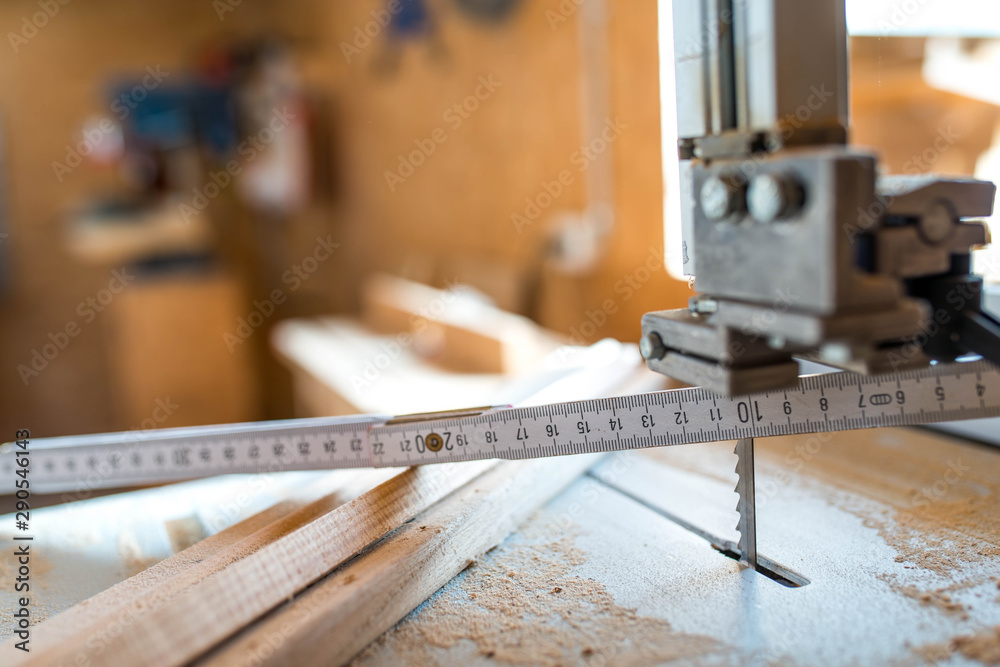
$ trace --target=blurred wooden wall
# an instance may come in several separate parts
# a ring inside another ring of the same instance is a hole
[[[880,155],[885,169],[891,173],[919,173],[934,172],[947,174],[972,175],[982,154],[990,148],[1000,117],[1000,108],[988,103],[932,88],[923,79],[924,38],[898,38],[856,37],[851,40],[851,139],[853,143],[872,148]]]
[[[0,4],[0,23],[4,28],[0,56],[0,126],[2,132],[4,207],[8,235],[2,247],[9,289],[0,297],[0,442],[19,428],[30,428],[35,436],[134,428],[116,407],[112,376],[116,347],[112,337],[114,301],[89,324],[77,311],[79,303],[106,287],[112,276],[106,269],[83,265],[67,253],[64,230],[68,210],[95,196],[115,191],[116,174],[80,166],[59,180],[51,163],[66,160],[67,146],[81,141],[81,126],[89,116],[112,117],[109,87],[116,76],[129,77],[151,65],[179,77],[204,42],[223,31],[233,35],[256,34],[275,8],[268,3],[247,2],[221,25],[210,2],[183,0],[167,3],[137,3],[124,0],[67,3],[15,53],[7,34],[22,29],[24,19],[39,11],[37,0],[10,0]],[[72,321],[85,325],[40,375],[23,382],[16,367],[30,363],[32,350],[40,348]],[[163,427],[184,422],[184,406]],[[150,404],[147,413],[152,414],[158,405]],[[187,406],[188,410],[201,410],[203,406]],[[220,354],[229,354],[222,344]]]
[[[507,22],[497,25],[477,24],[460,14],[451,2],[434,2],[435,37],[401,42],[399,63],[391,73],[378,68],[387,56],[385,34],[357,53],[343,51],[384,2],[316,3],[311,0],[297,0],[279,15],[284,30],[301,40],[308,81],[333,92],[337,117],[337,162],[343,166],[341,218],[354,280],[374,268],[437,282],[481,276],[482,288],[505,302],[502,282],[515,282],[539,308],[534,314],[543,323],[562,332],[579,331],[591,312],[614,311],[589,339],[611,336],[636,341],[642,312],[685,303],[687,285],[670,279],[662,268],[647,275],[645,266],[657,264],[663,244],[657,21],[656,0],[607,0],[610,94],[608,120],[624,128],[602,157],[613,163],[615,227],[593,269],[571,277],[540,267],[552,221],[564,212],[579,214],[587,203],[586,178],[573,158],[584,142],[593,139],[582,127],[579,11],[559,13],[575,3],[552,0],[524,0]],[[400,158],[440,127],[447,138],[412,176],[390,189],[384,172],[396,169]],[[526,198],[535,198],[566,169],[573,180],[536,221],[518,231],[510,216],[525,213]],[[482,77],[501,84],[458,128],[449,124],[448,108],[474,93]],[[621,282],[637,272],[647,280],[634,290]],[[298,20],[312,12],[313,21]]]
[[[308,251],[316,229],[331,229],[343,252],[325,280],[327,302],[351,308],[364,275],[377,268],[437,282],[455,278],[471,279],[500,300],[541,305],[540,320],[559,331],[636,340],[642,312],[683,304],[688,286],[655,269],[663,242],[656,0],[609,0],[610,119],[625,127],[605,155],[614,165],[615,226],[595,266],[574,276],[538,268],[547,242],[546,217],[562,210],[579,213],[586,202],[585,179],[571,161],[582,143],[580,35],[576,11],[555,22],[559,0],[524,0],[509,22],[496,26],[472,23],[444,0],[430,2],[436,22],[436,47],[423,38],[403,45],[396,72],[379,72],[386,35],[347,62],[341,46],[386,3],[376,0],[344,2],[244,0],[220,16],[212,2],[201,0],[149,3],[107,0],[65,5],[17,54],[0,47],[0,107],[6,163],[8,238],[4,241],[12,287],[0,304],[0,435],[28,426],[37,436],[130,427],[116,416],[109,366],[116,350],[101,319],[85,329],[47,370],[25,387],[15,368],[75,315],[76,304],[108,283],[107,272],[78,265],[64,251],[61,214],[71,205],[114,184],[114,176],[80,167],[59,184],[51,166],[79,136],[80,124],[89,114],[108,114],[104,86],[113,72],[130,73],[154,64],[179,73],[206,39],[278,33],[291,36],[307,84],[330,103],[336,180],[334,207],[310,212],[316,220],[288,232],[291,258]],[[405,183],[390,192],[384,173],[440,126],[448,138]],[[573,181],[539,220],[519,233],[510,219],[564,170],[573,171]],[[457,129],[444,118],[445,110],[474,92],[482,76],[501,84]],[[15,26],[39,8],[32,0],[13,0],[0,4],[0,26]],[[248,285],[248,300],[259,295]]]

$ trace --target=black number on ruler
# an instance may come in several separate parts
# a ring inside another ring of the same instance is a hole
[[[452,432],[448,431],[444,432],[445,439],[444,448],[449,451],[453,450],[453,446],[450,444]]]
[[[455,440],[456,446],[464,446],[468,444],[468,436],[461,434],[457,434]]]
[[[401,452],[408,452],[412,451],[411,446],[411,441],[408,439],[403,439],[400,443]],[[422,446],[422,436],[416,436],[417,442],[417,446],[419,452],[422,453],[420,450]]]
[[[282,443],[275,443],[272,447],[273,452],[276,457],[280,457],[284,455],[285,449],[285,445]]]
[[[372,445],[373,455],[378,456],[382,456],[384,453],[384,444],[380,442],[373,442]]]
[[[528,435],[525,427],[519,427],[517,431],[517,440],[524,441],[528,439]]]
[[[259,457],[259,447],[256,445],[251,445],[248,450],[248,458],[255,459]]]
[[[230,446],[223,449],[223,457],[227,460],[232,461],[235,457],[235,449]]]
[[[589,423],[585,421],[581,421],[577,423],[578,433],[581,434],[585,434],[590,432]]]
[[[675,412],[675,424],[680,425],[689,423],[688,417],[684,411]]]
[[[350,447],[351,451],[356,452],[362,452],[362,443],[361,439],[357,438],[352,438],[350,442]]]
[[[790,402],[786,400],[783,404],[783,408],[784,414],[789,415],[793,414],[792,413],[792,407]]]
[[[323,443],[324,451],[331,454],[336,453],[336,445],[335,441],[326,441]]]
[[[299,442],[298,445],[298,450],[300,455],[304,456],[308,456],[310,452],[310,444],[307,442]]]
[[[938,385],[935,389],[935,395],[938,401],[946,401],[946,396],[945,389]]]
[[[898,390],[896,393],[896,400],[899,405],[905,404],[906,399],[904,390]]]
[[[202,461],[208,462],[211,456],[211,452],[208,448],[204,448],[199,451],[199,456]]]
[[[828,411],[829,406],[828,399],[824,397],[822,398],[821,398],[819,402],[821,410],[824,412]]]
[[[721,408],[716,407],[710,409],[710,417],[712,422],[721,422],[722,420]]]
[[[739,419],[741,423],[748,423],[752,420],[758,421],[762,421],[763,418],[760,412],[759,403],[755,400],[751,406],[750,401],[740,401],[737,407]]]
[[[643,428],[651,428],[655,426],[655,422],[652,415],[642,415],[641,419]]]
[[[558,427],[554,424],[549,424],[545,426],[546,433],[548,437],[555,437],[559,435]]]
[[[488,444],[496,444],[498,441],[498,437],[496,432],[488,429],[485,433],[485,439]]]
[[[612,418],[608,420],[612,431],[621,430],[622,426],[621,418]]]
[[[175,465],[190,465],[190,450],[186,448],[182,448],[174,450],[173,455]]]

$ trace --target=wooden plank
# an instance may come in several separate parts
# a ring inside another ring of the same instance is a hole
[[[346,662],[487,551],[500,543],[535,511],[558,494],[601,458],[597,454],[562,458],[506,462],[406,524],[373,549],[333,573],[301,597],[250,628],[201,663],[214,666],[257,664],[317,664],[338,665]]]
[[[412,468],[259,550],[253,557],[239,560],[160,605],[125,621],[114,621],[102,635],[87,631],[35,657],[51,664],[127,665],[140,664],[175,665],[186,663],[335,568],[373,542],[492,467],[497,465],[494,461]]]
[[[142,614],[234,561],[246,556],[322,514],[352,499],[399,472],[398,468],[374,471],[341,471],[333,472],[287,499],[191,546],[61,613],[42,624],[32,638],[32,650],[37,653],[82,636],[101,635],[125,618],[131,623]],[[15,664],[29,658],[20,652],[13,652]],[[1,650],[6,650],[16,640],[12,639]]]
[[[356,553],[381,534],[365,525],[381,523],[386,532],[476,476],[474,471],[456,479],[440,479],[442,489],[424,489],[415,481],[415,498],[405,499],[405,489],[394,490],[392,481],[379,489],[389,495],[389,501],[380,501],[368,493],[367,504],[346,515],[340,513],[344,525],[329,522],[340,510],[325,514],[332,504],[329,499],[257,531],[172,573],[165,582],[152,581],[148,587],[123,587],[127,598],[115,607],[113,593],[105,598],[110,603],[102,609],[91,606],[89,615],[76,615],[77,624],[68,623],[72,633],[60,633],[58,646],[41,655],[47,661],[71,662],[88,661],[97,664],[149,659],[151,645],[157,648],[156,663],[185,662],[199,655]],[[533,390],[532,401],[541,402],[603,394],[636,377],[637,357],[632,346],[602,346],[582,352],[580,367],[566,377]],[[424,486],[447,472],[448,466],[404,473],[426,479]],[[336,545],[333,555],[322,546],[347,533],[350,546]],[[220,606],[215,600],[233,598],[233,591],[240,591],[242,601]],[[480,462],[477,469],[484,470],[496,464]],[[292,572],[283,572],[281,564],[290,562]],[[397,506],[392,508],[392,493],[399,495]],[[207,637],[199,628],[212,627]],[[302,524],[322,514],[320,518],[299,528]],[[359,538],[367,531],[367,540]],[[388,514],[383,508],[389,502]]]
[[[426,599],[480,555],[501,542],[534,512],[598,461],[599,457],[564,457],[504,463],[406,525],[371,550],[330,575],[301,598],[250,629],[206,658],[209,664],[254,664],[264,661],[286,664],[337,664],[346,661]],[[538,390],[529,402],[559,401],[573,395],[580,397],[651,391],[662,387],[663,378],[638,366],[634,349],[622,345],[617,354],[619,361],[610,368],[590,363],[574,375],[570,384],[558,381]]]

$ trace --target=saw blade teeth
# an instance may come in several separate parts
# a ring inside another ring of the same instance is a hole
[[[739,535],[737,546],[741,561],[751,567],[756,568],[757,561],[756,550],[756,534],[754,486],[753,438],[739,439],[734,449],[737,458],[736,471],[738,478],[736,490],[738,496],[737,509],[739,515],[737,530]]]

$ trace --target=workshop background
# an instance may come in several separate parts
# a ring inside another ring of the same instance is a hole
[[[567,342],[589,342],[607,337],[636,341],[643,312],[683,306],[691,293],[687,280],[664,267],[661,254],[677,255],[679,239],[669,235],[675,194],[670,173],[670,105],[661,103],[660,39],[663,23],[655,0],[357,0],[350,2],[231,0],[182,0],[160,3],[8,0],[0,5],[0,202],[0,435],[25,427],[38,436],[289,417],[304,412],[293,391],[293,372],[272,346],[274,326],[292,318],[361,314],[372,275],[387,274],[444,289],[465,284],[500,310],[524,315]],[[852,22],[852,142],[878,149],[891,172],[965,174],[1000,180],[1000,42],[938,19],[945,4],[927,1],[914,17],[888,3],[867,3],[872,13]],[[994,281],[1000,278],[1000,255],[989,250],[977,267]]]

